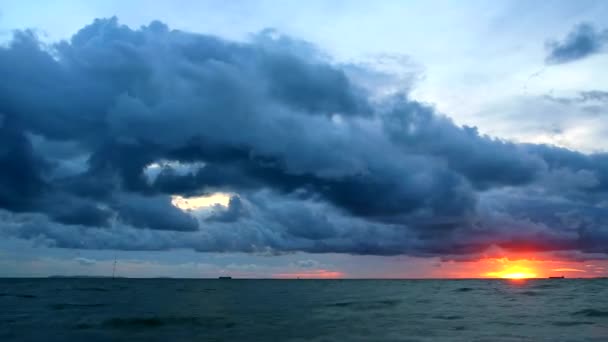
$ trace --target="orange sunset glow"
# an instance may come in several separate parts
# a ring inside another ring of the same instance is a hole
[[[512,279],[545,278],[555,276],[563,276],[569,278],[583,278],[596,277],[605,274],[606,270],[604,266],[594,262],[583,262],[567,260],[549,260],[530,256],[523,257],[517,257],[483,258],[475,261],[457,262],[445,262],[438,273],[434,276],[450,278],[493,278]]]
[[[538,278],[536,271],[529,268],[518,266],[513,266],[506,269],[500,271],[494,272],[487,272],[485,275],[489,277],[494,277],[510,279],[517,279],[534,278]]]
[[[563,276],[572,278],[597,276],[597,267],[588,267],[593,265],[587,265],[581,262],[571,261],[530,259],[504,258],[486,258],[475,261],[460,263],[463,265],[458,265],[452,264],[453,268],[458,270],[453,274],[448,273],[448,277],[476,278],[493,278],[512,279],[545,278],[555,276]]]
[[[285,279],[337,279],[342,278],[346,275],[344,273],[337,271],[333,271],[322,269],[316,270],[311,270],[296,272],[282,273],[274,274],[272,278]]]

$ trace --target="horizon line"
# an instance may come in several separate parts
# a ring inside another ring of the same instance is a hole
[[[190,280],[330,280],[409,280],[500,280],[515,281],[559,279],[561,280],[570,279],[608,279],[606,276],[590,277],[568,277],[560,278],[542,277],[520,278],[481,277],[446,277],[442,278],[436,277],[410,277],[396,278],[370,277],[352,278],[348,277],[340,278],[320,278],[308,277],[292,278],[270,277],[238,277],[228,276],[230,279],[219,279],[226,276],[208,277],[180,277],[162,276],[140,277],[111,276],[93,275],[52,275],[48,276],[0,276],[0,279],[54,279],[77,278],[87,278],[122,279],[129,279],[140,280],[153,279]]]

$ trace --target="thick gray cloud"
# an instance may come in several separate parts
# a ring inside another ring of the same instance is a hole
[[[571,62],[582,59],[597,53],[603,52],[608,44],[608,30],[597,30],[592,24],[586,23],[581,23],[573,28],[573,29],[565,38],[560,41],[556,40],[549,41],[547,44],[548,54],[546,57],[545,62],[549,64],[559,64]]]
[[[235,222],[243,216],[247,215],[247,210],[244,206],[243,201],[237,196],[232,196],[229,201],[227,209],[221,205],[217,204],[214,205],[213,212],[206,220],[212,222]]]
[[[184,247],[200,251],[289,252],[294,251],[389,255],[457,255],[478,253],[490,247],[601,254],[606,252],[606,194],[608,190],[608,155],[588,155],[554,147],[513,143],[479,134],[475,127],[460,127],[425,103],[416,102],[403,92],[377,98],[310,44],[265,30],[245,43],[229,42],[216,37],[171,30],[159,21],[135,30],[122,25],[115,18],[97,20],[66,41],[45,46],[30,32],[17,32],[9,45],[0,49],[0,104],[1,121],[0,176],[1,233],[64,248],[159,250]],[[201,195],[219,191],[234,194],[227,208],[215,206],[207,216],[179,210],[171,204],[171,195]],[[153,177],[148,176],[150,165],[158,165]],[[583,95],[594,100],[602,93]]]
[[[198,229],[197,221],[191,216],[172,205],[170,199],[166,196],[141,196],[131,194],[127,195],[123,195],[113,204],[120,220],[125,223],[137,227],[161,230],[188,231],[193,231]]]

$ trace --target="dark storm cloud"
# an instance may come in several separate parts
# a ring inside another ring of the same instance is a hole
[[[571,62],[582,59],[594,54],[604,51],[608,41],[608,30],[598,30],[591,24],[585,22],[574,27],[563,40],[552,40],[547,43],[548,54],[546,57],[545,62],[549,64],[559,64]]]
[[[125,223],[137,227],[161,230],[188,231],[193,231],[198,229],[198,224],[195,218],[175,207],[171,203],[170,198],[166,197],[127,195],[123,195],[113,204],[120,220]]]
[[[48,186],[40,171],[44,168],[44,160],[35,154],[30,143],[22,132],[13,127],[9,126],[8,122],[3,119],[0,123],[0,167],[0,206],[7,209],[17,211],[23,211],[35,206],[38,196],[42,195]]]
[[[214,211],[206,220],[210,222],[236,222],[241,217],[247,214],[247,212],[241,199],[237,196],[232,196],[229,201],[227,209],[217,203],[214,207]]]
[[[489,137],[480,135],[475,127],[457,127],[450,119],[437,115],[432,109],[415,102],[401,101],[385,122],[386,129],[394,140],[400,143],[409,153],[418,153],[431,155],[439,158],[447,163],[451,169],[467,177],[469,181],[475,186],[482,189],[494,186],[509,185],[521,185],[531,182],[544,167],[543,161],[537,156],[529,153],[521,146]]]
[[[479,253],[493,245],[514,250],[532,248],[548,251],[606,252],[606,194],[608,190],[608,156],[600,154],[588,155],[549,146],[518,144],[482,135],[473,127],[460,127],[431,107],[400,93],[379,98],[309,44],[265,30],[244,43],[229,42],[212,36],[176,31],[157,21],[134,31],[112,19],[97,20],[66,41],[45,46],[30,32],[17,32],[13,40],[0,50],[0,131],[0,206],[3,210],[0,232],[58,247],[73,248],[155,250],[187,247],[199,251],[235,251],[273,253],[297,251],[389,255],[447,255]],[[207,214],[183,211],[172,205],[171,197],[209,194],[218,191],[233,194],[228,207],[209,207]],[[584,99],[602,100],[602,93],[584,93]]]

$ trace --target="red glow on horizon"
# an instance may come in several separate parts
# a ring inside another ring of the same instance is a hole
[[[491,278],[514,279],[545,278],[559,276],[563,276],[567,278],[589,278],[601,276],[606,274],[606,268],[602,265],[591,262],[587,262],[563,260],[556,260],[535,258],[529,254],[524,257],[517,256],[511,257],[483,258],[472,261],[453,261],[443,262],[441,268],[433,275],[442,278]]]
[[[312,270],[296,272],[282,273],[273,274],[273,278],[284,279],[337,279],[344,278],[345,274],[343,272],[335,271],[331,271],[323,269],[316,270]]]

